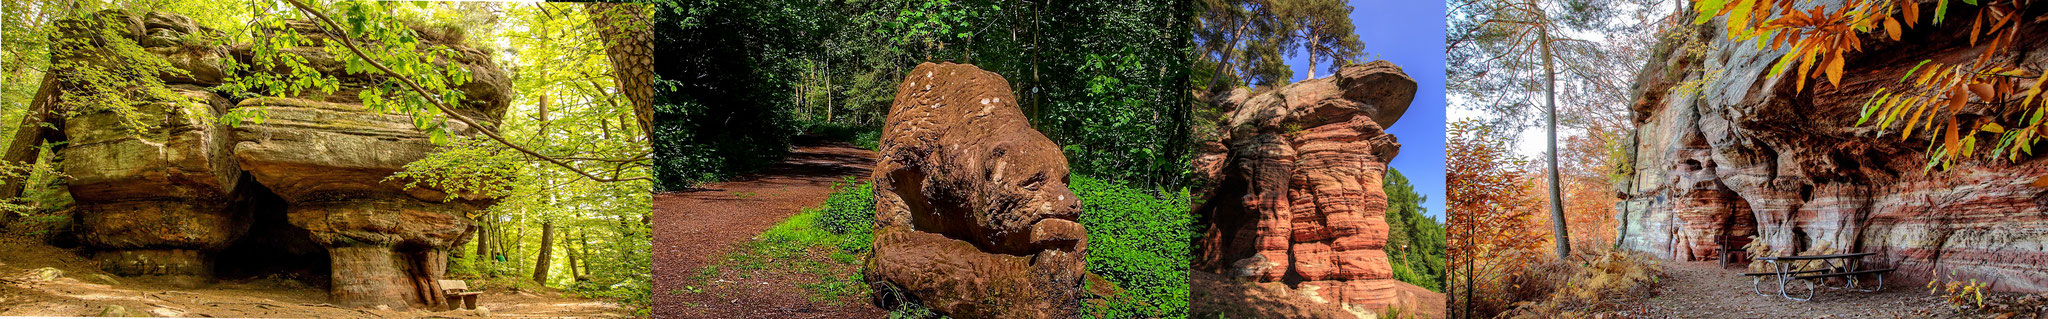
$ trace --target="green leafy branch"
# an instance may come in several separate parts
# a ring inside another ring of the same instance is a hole
[[[563,160],[544,155],[510,141],[490,127],[482,125],[478,121],[455,111],[443,100],[461,98],[459,93],[434,94],[421,84],[386,65],[385,61],[397,62],[397,59],[374,59],[362,51],[349,32],[328,16],[309,6],[300,0],[286,0],[292,5],[315,18],[324,25],[323,31],[332,34],[332,38],[340,38],[339,44],[355,56],[361,65],[350,64],[355,67],[368,66],[391,76],[386,83],[395,82],[412,91],[411,98],[416,98],[434,106],[434,110],[476,129],[490,139],[527,155],[550,163],[594,181],[605,182],[615,182],[639,180],[649,180],[645,176],[625,178],[599,176],[578,168]],[[361,24],[356,24],[358,31],[363,31]],[[446,84],[444,83],[428,82],[427,84]],[[353,7],[360,11],[359,4]],[[350,20],[359,23],[364,21]]]

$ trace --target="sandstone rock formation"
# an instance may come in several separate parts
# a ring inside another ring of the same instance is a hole
[[[104,269],[123,276],[164,275],[190,285],[213,279],[216,269],[266,268],[262,264],[305,264],[327,274],[335,303],[352,306],[405,308],[414,303],[439,304],[434,281],[445,272],[446,250],[466,242],[472,226],[470,217],[494,203],[492,199],[470,194],[452,195],[429,189],[404,187],[404,182],[385,179],[438,149],[408,116],[381,114],[364,109],[352,94],[234,99],[210,91],[227,77],[218,58],[249,61],[247,46],[215,47],[182,40],[192,33],[217,33],[180,16],[159,13],[135,14],[111,10],[88,16],[110,18],[114,32],[100,33],[91,28],[65,28],[58,38],[108,40],[100,36],[124,37],[183,72],[163,73],[164,88],[124,88],[136,91],[166,89],[181,97],[147,97],[134,107],[151,126],[137,131],[124,124],[121,116],[102,107],[72,107],[61,121],[63,172],[72,177],[69,188],[76,200],[81,239]],[[445,64],[469,69],[477,80],[459,88],[469,96],[460,111],[494,122],[508,106],[509,78],[481,51],[429,37],[464,54]],[[72,97],[96,84],[88,66],[130,64],[103,50],[57,51],[52,62],[85,61],[87,67],[55,67],[60,97]],[[378,76],[341,73],[341,63],[314,47],[301,47],[286,51],[308,57],[316,68],[342,79],[344,90],[359,90]],[[221,115],[239,109],[260,109],[268,120],[232,127],[219,121]],[[473,129],[452,121],[446,124],[461,135]],[[319,259],[316,263],[294,262],[299,258]]]
[[[1068,168],[1059,147],[1031,127],[1019,109],[1005,78],[970,65],[924,63],[915,68],[899,86],[880,141],[881,158],[871,176],[877,201],[877,224],[874,251],[864,270],[877,298],[888,298],[895,291],[939,312],[960,318],[1074,318],[1081,297],[1087,239],[1085,229],[1077,222],[1083,209],[1078,197],[1067,188]],[[877,299],[886,307],[895,300]]]
[[[1198,187],[1199,205],[1195,210],[1209,229],[1196,243],[1196,269],[1265,282],[1287,282],[1309,298],[1377,310],[1393,301],[1393,276],[1384,247],[1389,230],[1384,217],[1387,200],[1381,184],[1387,164],[1400,149],[1395,137],[1382,131],[1405,113],[1418,85],[1391,62],[1376,61],[1342,68],[1335,76],[1304,81],[1256,95],[1242,88],[1213,100],[1229,111],[1220,140],[1205,142],[1193,166],[1207,181]]]
[[[1921,25],[1900,41],[1865,36],[1862,52],[1849,54],[1841,87],[1809,84],[1803,93],[1793,89],[1795,76],[1767,77],[1769,66],[1787,52],[1729,41],[1720,19],[1664,41],[1636,81],[1631,178],[1614,185],[1624,202],[1617,209],[1623,247],[1678,260],[1713,260],[1714,235],[1745,236],[1756,239],[1746,248],[1754,257],[1857,252],[1879,253],[1866,262],[1899,269],[1891,281],[1925,281],[1933,271],[1986,281],[1997,291],[2048,291],[2048,195],[2048,190],[2028,183],[2048,173],[2048,159],[2036,157],[2016,163],[1978,159],[1959,162],[1950,170],[1922,173],[1929,137],[1923,135],[1901,142],[1896,129],[1879,139],[1875,127],[1855,125],[1866,97],[1879,88],[1892,87],[1918,60],[1967,61],[1982,52],[1966,42],[1967,24]],[[2020,34],[2038,34],[2048,30],[2040,12],[2028,12],[2018,21],[2029,21]],[[2019,65],[2034,66],[2048,59],[2041,51],[2028,49],[2010,57]],[[1976,116],[2002,116],[1996,103],[1970,103],[1962,112]],[[1977,10],[1951,10],[1950,21],[1969,21]],[[2044,40],[2022,37],[2016,47],[2038,47]],[[1840,7],[1840,0],[1802,4],[1801,11],[1816,5]],[[1690,55],[1686,47],[1706,48]]]

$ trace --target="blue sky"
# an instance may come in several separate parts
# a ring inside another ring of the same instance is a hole
[[[1446,130],[1445,58],[1445,2],[1441,0],[1424,1],[1385,0],[1381,1],[1350,0],[1349,4],[1355,9],[1350,16],[1368,59],[1387,60],[1399,65],[1409,76],[1417,80],[1419,89],[1408,110],[1393,127],[1386,130],[1396,136],[1403,147],[1390,166],[1401,171],[1427,199],[1423,204],[1427,215],[1443,222],[1445,191],[1444,171]],[[1308,74],[1307,54],[1298,54],[1286,60],[1293,70],[1296,81],[1304,80]],[[1327,76],[1327,58],[1318,58],[1322,65],[1315,67],[1319,76]]]

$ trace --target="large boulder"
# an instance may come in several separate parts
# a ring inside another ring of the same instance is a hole
[[[443,302],[437,282],[445,272],[447,251],[468,241],[476,216],[496,201],[478,194],[452,194],[389,178],[441,148],[407,116],[370,111],[351,93],[384,79],[378,74],[344,74],[342,62],[315,47],[288,48],[282,52],[303,56],[313,69],[339,78],[346,93],[231,99],[211,92],[233,75],[218,64],[226,58],[249,61],[247,45],[225,46],[192,39],[219,34],[182,16],[160,13],[135,14],[109,10],[59,22],[58,43],[106,45],[54,45],[52,60],[64,117],[58,127],[67,143],[59,150],[77,208],[80,239],[104,269],[119,275],[170,275],[190,284],[210,279],[223,250],[311,242],[324,248],[331,264],[332,298],[340,305],[399,308]],[[509,104],[509,79],[485,52],[459,44],[460,36],[424,31],[428,44],[448,45],[455,55],[436,64],[470,70],[476,80],[457,87],[467,97],[455,110],[494,126]],[[104,84],[125,65],[165,70],[142,84],[110,90]],[[223,125],[221,115],[239,111],[260,112],[265,120]],[[444,123],[456,135],[474,134],[477,128],[452,120]],[[111,96],[124,96],[133,103],[119,106]],[[312,25],[300,21],[287,26],[301,28]]]
[[[1255,95],[1241,88],[1213,100],[1229,111],[1220,140],[1205,142],[1193,166],[1206,182],[1197,187],[1201,202],[1196,209],[1209,230],[1196,242],[1197,269],[1264,282],[1290,282],[1309,299],[1377,310],[1393,302],[1394,278],[1384,247],[1389,229],[1384,217],[1387,201],[1381,182],[1389,161],[1398,153],[1399,145],[1380,123],[1395,122],[1412,100],[1418,84],[1386,60],[1344,67],[1333,77],[1307,80]]]
[[[1719,17],[1706,27],[1688,29],[1660,44],[1636,82],[1629,178],[1616,184],[1621,247],[1679,260],[1715,259],[1716,236],[1753,237],[1746,249],[1756,257],[1857,252],[1878,253],[1863,260],[1875,267],[1897,267],[1893,280],[1926,281],[1932,273],[1985,280],[1993,291],[2048,291],[2048,228],[2048,189],[2029,183],[2048,174],[2048,159],[2035,156],[2015,162],[1979,158],[1956,162],[1951,168],[1922,173],[1934,135],[1920,133],[1902,142],[1895,127],[1881,136],[1873,126],[1857,125],[1865,100],[1877,89],[1899,90],[1898,79],[1924,59],[1948,63],[1972,60],[1985,49],[1966,42],[1967,24],[1920,25],[1898,42],[1881,36],[1864,37],[1861,52],[1848,54],[1840,87],[1810,81],[1804,90],[1795,90],[1796,73],[1768,77],[1770,66],[1789,51],[1730,41]],[[2013,118],[2002,103],[1971,103],[1958,110],[1966,116]],[[2021,50],[1997,66],[2036,66],[2048,59],[2038,52]],[[2020,34],[2048,32],[2041,12],[2022,12]],[[2021,37],[2008,47],[2025,48],[2048,44],[2048,39]],[[1823,0],[1799,5],[1801,11],[1815,6],[1840,7],[1840,0]],[[1974,10],[1951,11],[1949,19],[1972,19]],[[1986,155],[1994,143],[1978,143]]]
[[[1082,211],[1080,199],[1067,188],[1068,168],[1058,146],[1028,125],[1005,78],[971,65],[924,63],[915,68],[899,86],[881,138],[881,160],[871,175],[877,201],[877,224],[873,255],[867,262],[866,277],[884,299],[895,291],[939,312],[962,318],[1074,318],[1085,274],[1086,230],[1077,222]],[[878,299],[884,306],[897,301]]]

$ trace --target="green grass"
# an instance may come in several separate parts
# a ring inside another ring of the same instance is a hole
[[[1115,284],[1122,292],[1118,295],[1083,303],[1082,313],[1096,318],[1186,318],[1189,294],[1187,272],[1191,253],[1188,243],[1193,234],[1186,191],[1163,191],[1132,188],[1125,184],[1074,176],[1070,186],[1086,205],[1081,221],[1089,230],[1087,270]],[[779,269],[818,276],[817,282],[800,285],[808,291],[807,299],[835,304],[862,299],[872,293],[859,272],[834,271],[842,266],[858,266],[872,250],[875,215],[872,185],[849,178],[840,184],[826,202],[779,223],[728,257],[723,266],[708,266],[699,270],[698,277],[707,279],[727,269],[752,270]],[[936,315],[919,305],[908,305],[890,311],[891,318],[930,318]],[[827,253],[827,258],[814,258],[816,253]]]

